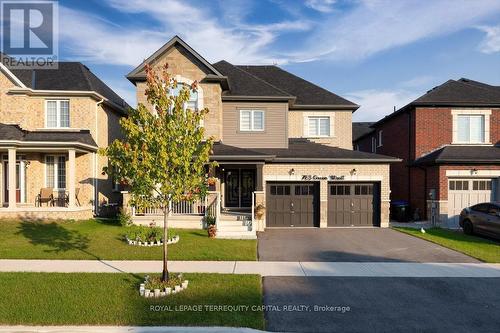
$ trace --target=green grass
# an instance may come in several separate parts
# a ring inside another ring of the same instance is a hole
[[[105,273],[0,273],[0,289],[2,293],[0,300],[0,325],[127,325],[150,326],[156,325],[209,326],[233,326],[263,329],[264,320],[263,311],[254,307],[262,305],[261,277],[254,275],[183,274],[190,281],[188,289],[178,294],[159,299],[146,299],[139,296],[138,286],[143,280],[143,276],[129,274]],[[250,307],[248,311],[202,311],[180,311],[180,307],[196,305],[246,305]],[[172,311],[152,311],[151,305],[169,305]]]
[[[93,219],[86,221],[36,222],[31,221],[5,220],[0,220],[0,259],[95,259],[118,260],[162,260],[162,247],[142,247],[129,245],[122,239],[126,229],[113,220],[97,220]],[[169,260],[256,260],[257,240],[235,240],[209,239],[205,230],[187,229],[178,229],[174,232],[180,236],[180,241],[176,244],[169,245]]]
[[[437,228],[426,229],[426,233],[424,234],[418,229],[399,227],[394,227],[395,230],[421,238],[443,246],[460,252],[488,263],[500,263],[500,243],[476,236],[466,235],[462,232]]]

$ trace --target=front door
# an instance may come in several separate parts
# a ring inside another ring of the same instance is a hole
[[[229,169],[226,171],[225,184],[225,207],[242,208],[246,208],[251,207],[252,201],[252,194],[255,190],[255,170],[249,169]]]
[[[24,169],[24,164],[18,161],[16,164],[16,202],[21,204],[22,200],[22,187],[24,190],[24,176],[23,178],[24,173],[21,167],[21,163]],[[9,192],[9,177],[8,162],[4,161],[4,182],[3,180],[4,187],[4,202],[8,204]]]

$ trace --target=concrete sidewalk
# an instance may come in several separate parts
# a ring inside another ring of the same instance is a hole
[[[252,274],[258,274],[262,276],[291,276],[304,277],[311,276],[318,277],[322,276],[327,277],[355,276],[364,277],[500,277],[500,264],[472,263],[406,263],[384,262],[268,262],[246,261],[169,261],[169,269],[174,272],[197,273]],[[104,273],[135,273],[158,272],[162,269],[162,261],[131,261],[65,260],[0,260],[0,272],[54,272],[73,273],[77,272]]]
[[[214,333],[228,333],[232,332],[243,333],[258,333],[263,331],[247,328],[223,327],[150,327],[128,326],[0,326],[0,333],[29,333],[33,332],[42,333],[121,333],[125,332],[132,333],[189,333],[193,332]]]

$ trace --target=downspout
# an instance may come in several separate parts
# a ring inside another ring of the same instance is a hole
[[[98,206],[99,208],[98,199],[98,181],[97,176],[98,170],[97,172],[98,166],[98,158],[96,152],[93,152],[93,182],[94,192],[93,196],[94,206],[94,215],[98,215]],[[98,132],[98,110],[100,105],[104,102],[104,98],[102,99],[96,103],[95,114],[95,137],[97,145],[100,149],[100,147]]]

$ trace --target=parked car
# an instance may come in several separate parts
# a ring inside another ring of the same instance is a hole
[[[492,202],[488,203],[482,203],[463,209],[460,214],[459,221],[460,226],[466,234],[471,234],[475,233],[493,237],[500,239],[500,202]]]

